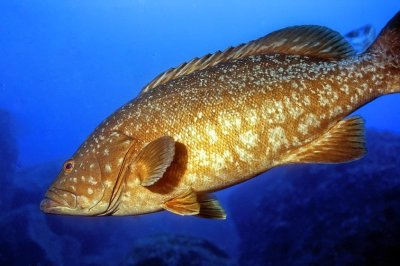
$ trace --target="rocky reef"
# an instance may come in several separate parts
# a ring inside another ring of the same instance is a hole
[[[240,248],[240,265],[400,265],[400,159],[398,155],[400,148],[400,137],[392,134],[370,131],[367,137],[369,154],[361,160],[345,164],[327,165],[295,165],[276,170],[277,175],[262,176],[246,184],[231,197],[230,206],[241,206],[232,209],[232,216],[235,221],[241,241]],[[249,202],[255,202],[255,206]]]
[[[179,216],[167,213],[160,213],[135,217],[74,217],[45,215],[39,209],[39,203],[48,185],[56,175],[62,161],[60,160],[30,167],[16,167],[18,155],[17,147],[13,132],[12,115],[0,110],[0,168],[2,166],[0,204],[1,208],[0,223],[0,265],[211,265],[400,265],[400,159],[398,155],[400,148],[400,135],[368,130],[367,140],[369,152],[363,159],[346,164],[326,165],[292,165],[274,169],[263,175],[218,194],[228,214],[228,221],[217,221]]]
[[[17,146],[15,136],[13,132],[14,127],[11,115],[7,110],[0,109],[0,167],[1,171],[0,178],[0,188],[6,188],[10,186],[11,182],[11,177],[15,171],[18,155]],[[4,193],[5,191],[3,189],[3,193],[0,193],[0,208],[4,211],[9,205],[10,198],[12,193]]]
[[[125,259],[122,265],[131,266],[217,266],[234,265],[230,259],[228,254],[207,240],[194,237],[174,234],[163,234],[141,239],[135,242],[131,252]]]

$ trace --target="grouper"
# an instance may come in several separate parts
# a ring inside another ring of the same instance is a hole
[[[273,32],[257,40],[198,58],[162,73],[141,90],[139,95],[105,119],[67,161],[45,195],[40,207],[46,213],[89,216],[122,215],[138,215],[166,210],[176,214],[221,219],[226,218],[226,213],[212,193],[250,179],[276,166],[301,163],[343,163],[361,158],[366,153],[363,119],[349,114],[378,97],[392,93],[400,92],[400,11],[381,32],[373,44],[364,53],[356,54],[349,43],[337,32],[323,26],[293,26]]]

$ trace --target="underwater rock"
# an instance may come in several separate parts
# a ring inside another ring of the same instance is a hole
[[[0,109],[0,148],[1,146],[0,153],[0,166],[2,170],[2,174],[10,175],[15,169],[17,158],[18,157],[17,146],[15,137],[15,133],[13,131],[13,126],[12,117],[10,113],[6,110]]]
[[[356,51],[357,53],[361,53],[363,52],[373,43],[377,36],[376,35],[375,29],[370,25],[366,25],[362,27],[354,30],[344,35],[344,36],[350,43]]]
[[[45,250],[29,236],[28,230],[30,221],[29,216],[26,211],[21,209],[7,214],[7,216],[2,216],[0,220],[0,265],[53,265],[47,258]]]
[[[361,160],[345,164],[329,165],[292,165],[272,170],[270,175],[262,176],[243,184],[242,189],[234,191],[230,198],[230,206],[234,206],[231,212],[241,239],[240,248],[240,265],[399,265],[400,256],[400,159],[398,155],[400,148],[400,136],[372,131],[367,134],[368,154]],[[274,172],[281,176],[273,176]]]
[[[12,196],[9,203],[11,208],[14,209],[30,204],[39,204],[42,199],[48,183],[50,183],[53,177],[58,173],[61,162],[51,161],[48,162],[18,169],[13,176],[14,176],[12,185],[13,189]]]
[[[227,254],[209,241],[191,236],[168,234],[163,234],[138,240],[134,245],[132,250],[128,256],[125,259],[122,265],[139,266],[199,266],[203,265],[205,266],[234,265]]]
[[[35,242],[28,240],[22,242],[18,245],[14,247],[11,246],[6,243],[0,242],[0,265],[52,265],[45,257],[45,252]]]
[[[18,156],[17,145],[15,137],[15,133],[13,131],[13,126],[12,117],[10,113],[6,110],[0,109],[0,167],[1,171],[0,178],[0,187],[2,188],[9,187],[11,182],[11,175],[14,173]],[[0,193],[0,207],[3,211],[7,208],[8,209],[10,197],[11,193]]]

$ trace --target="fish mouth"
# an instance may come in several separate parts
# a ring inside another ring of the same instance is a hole
[[[46,192],[44,199],[40,202],[40,208],[43,212],[47,213],[58,214],[68,214],[75,210],[77,206],[77,199],[75,194],[66,190],[53,187]]]

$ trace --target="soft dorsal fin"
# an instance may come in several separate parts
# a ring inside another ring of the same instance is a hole
[[[256,41],[262,46],[261,52],[265,53],[265,51],[284,54],[298,55],[314,57],[325,59],[339,59],[348,57],[355,54],[354,50],[341,34],[326,27],[320,26],[294,26],[279,30],[274,32]]]
[[[365,142],[365,137],[364,122],[361,117],[355,116],[340,121],[330,129],[315,140],[307,145],[300,148],[285,159],[286,163],[340,163],[352,161],[360,158],[366,153]]]
[[[142,89],[141,94],[150,90],[169,81],[218,64],[227,61],[256,55],[281,53],[284,54],[310,56],[317,57],[323,59],[344,58],[355,54],[350,44],[337,32],[325,27],[319,26],[294,26],[273,32],[259,39],[235,47],[231,47],[223,51],[218,51],[213,54],[208,54],[200,58],[195,58],[188,62],[186,62],[175,68],[172,68],[160,74]]]

